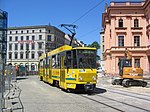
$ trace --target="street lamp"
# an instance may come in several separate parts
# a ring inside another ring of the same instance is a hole
[[[28,69],[28,76],[29,74],[29,52],[30,54],[29,48],[27,48],[26,53],[28,60],[28,64],[26,72]]]

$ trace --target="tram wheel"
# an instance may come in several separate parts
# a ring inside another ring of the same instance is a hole
[[[43,77],[41,75],[40,77],[40,81],[43,81]]]

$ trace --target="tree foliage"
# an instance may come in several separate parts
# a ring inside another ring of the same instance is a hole
[[[88,47],[92,47],[98,49],[96,50],[100,49],[100,44],[96,41],[92,42],[94,43],[88,45]]]

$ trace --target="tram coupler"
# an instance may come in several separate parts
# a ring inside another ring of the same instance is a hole
[[[93,91],[94,89],[94,85],[89,83],[86,83],[84,86],[85,91]]]

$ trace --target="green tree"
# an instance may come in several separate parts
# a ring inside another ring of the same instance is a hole
[[[97,49],[97,50],[100,49],[100,46],[98,42],[96,41],[92,42],[94,43],[88,45],[88,47],[93,47]]]

